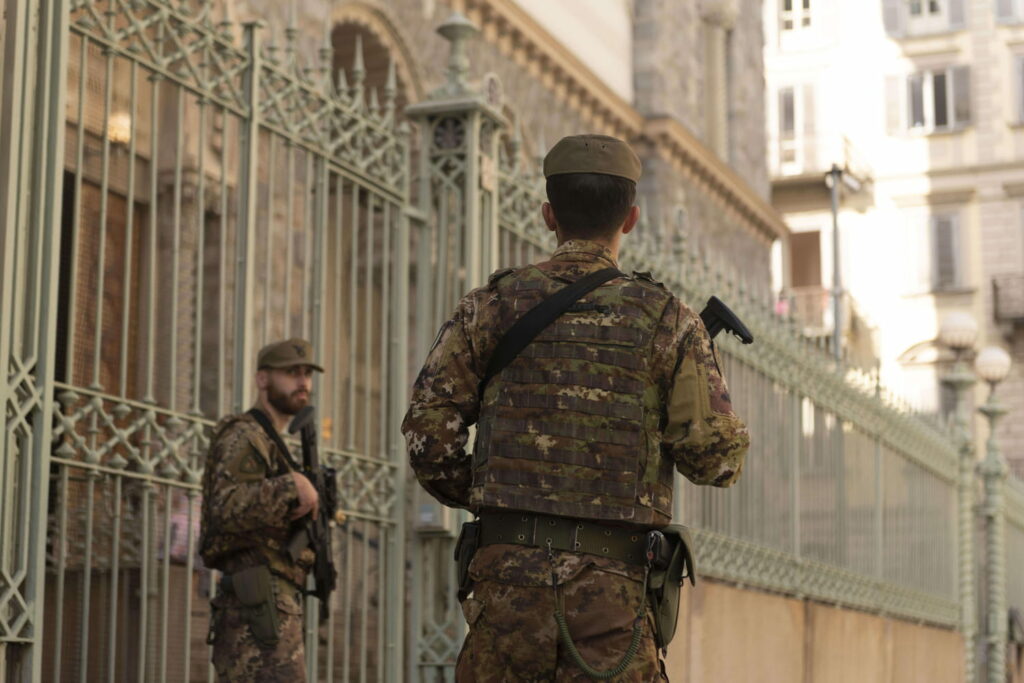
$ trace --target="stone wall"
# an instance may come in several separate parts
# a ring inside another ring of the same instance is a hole
[[[963,640],[956,632],[736,587],[706,580],[684,590],[678,630],[667,657],[667,672],[672,683],[709,683],[717,681],[755,681],[765,683],[959,683],[963,681]]]

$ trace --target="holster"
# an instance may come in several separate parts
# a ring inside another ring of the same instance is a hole
[[[277,606],[274,578],[266,564],[239,571],[227,577],[230,588],[239,600],[243,617],[249,626],[252,634],[257,643],[264,646],[275,646],[279,639],[279,616]]]
[[[685,579],[689,578],[691,585],[695,585],[696,571],[692,551],[692,541],[688,529],[681,525],[671,525],[650,533],[647,538],[653,538],[648,555],[651,565],[647,586],[648,597],[654,617],[656,646],[660,649],[665,649],[674,637],[677,624],[681,588]]]
[[[457,566],[458,596],[460,603],[464,601],[472,591],[473,583],[469,573],[470,564],[480,544],[481,537],[480,533],[481,525],[480,520],[463,523],[460,534],[455,545],[454,558]]]

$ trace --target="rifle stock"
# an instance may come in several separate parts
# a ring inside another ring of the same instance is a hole
[[[737,315],[715,296],[711,296],[700,314],[711,339],[714,339],[717,334],[723,330],[735,334],[743,344],[752,344],[755,338]]]

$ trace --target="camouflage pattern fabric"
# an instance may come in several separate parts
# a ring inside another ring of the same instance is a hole
[[[218,681],[226,682],[255,681],[274,683],[300,683],[306,680],[304,657],[302,602],[297,590],[285,582],[278,580],[277,606],[279,614],[279,641],[274,647],[263,646],[255,641],[248,626],[244,620],[242,609],[234,595],[219,595],[211,601],[215,635],[212,658]]]
[[[538,338],[525,349],[517,371],[513,362],[479,395],[479,383],[499,339],[523,313],[553,291],[592,272],[617,265],[606,247],[586,240],[569,240],[559,246],[549,261],[520,269],[495,272],[486,285],[467,294],[442,328],[415,383],[410,406],[402,425],[412,468],[423,487],[441,503],[479,513],[498,508],[566,514],[560,503],[584,503],[576,486],[589,469],[609,469],[610,456],[618,459],[616,477],[633,471],[637,483],[632,501],[620,490],[618,504],[630,507],[631,516],[618,512],[620,522],[650,528],[668,523],[672,505],[671,475],[673,467],[698,485],[731,486],[740,475],[749,443],[748,430],[735,414],[716,353],[699,316],[646,274],[612,280],[583,298],[575,307],[590,326],[544,332],[556,339]],[[642,591],[642,568],[582,553],[554,552],[524,546],[494,545],[479,548],[470,569],[475,591],[462,605],[470,630],[457,666],[460,681],[571,680],[584,678],[557,640],[551,572],[560,584],[571,633],[587,664],[602,671],[615,666],[628,647]],[[640,654],[621,680],[663,680],[649,619]],[[502,488],[481,493],[497,428],[512,434],[504,446]],[[621,419],[620,405],[602,415],[599,404],[611,398],[639,417],[627,425],[592,418]],[[480,424],[474,464],[466,450],[469,425]],[[567,515],[594,520],[606,501],[594,492],[590,513]],[[560,371],[576,375],[553,392],[544,377],[561,380]],[[505,383],[529,384],[529,390],[512,397]],[[615,437],[589,439],[595,424]],[[584,328],[590,340],[565,350]],[[583,412],[579,424],[565,423],[564,415]],[[543,343],[558,347],[554,352],[534,352]],[[568,314],[553,325],[574,323]],[[529,366],[546,353],[546,364]],[[636,428],[644,441],[634,448]]]
[[[302,649],[302,609],[296,586],[303,585],[315,558],[311,550],[305,549],[297,563],[292,560],[285,547],[294,527],[288,516],[299,501],[290,465],[251,415],[242,414],[225,418],[217,425],[209,448],[203,482],[200,552],[207,566],[229,574],[251,567],[264,564],[269,566],[278,587],[277,605],[281,615],[281,638],[276,647],[267,648],[257,645],[242,618],[236,598],[231,595],[216,596],[213,601],[214,664],[222,680],[304,680]]]
[[[638,606],[643,599],[642,571],[637,567],[591,555],[555,552],[550,562],[546,551],[509,545],[491,545],[479,549],[469,570],[475,582],[473,593],[462,605],[470,629],[456,665],[456,681],[485,683],[511,681],[581,681],[590,680],[577,666],[560,641],[554,615],[554,593],[551,583],[552,562],[571,635],[585,662],[593,668],[604,671],[616,666],[629,646]],[[624,673],[616,681],[646,682],[666,680],[653,639],[653,621],[647,608],[642,646]]]
[[[615,264],[608,249],[594,242],[571,239],[560,246],[549,261],[517,271],[498,271],[488,284],[464,296],[452,318],[444,324],[414,386],[411,404],[402,426],[412,467],[424,488],[445,505],[480,511],[480,498],[473,498],[474,470],[466,450],[468,427],[481,419],[482,402],[477,390],[489,357],[503,334],[528,307],[517,300],[528,298],[531,304],[570,281]],[[646,363],[647,383],[645,401],[657,407],[653,428],[647,423],[645,436],[658,444],[657,453],[639,474],[646,482],[665,483],[665,470],[674,467],[694,483],[728,487],[738,479],[749,443],[748,431],[733,411],[728,389],[708,335],[698,315],[645,274],[627,280],[615,279],[595,291],[638,288],[642,299],[648,299],[643,315],[657,308],[657,320],[652,324]],[[671,489],[652,485],[638,490],[633,502],[635,522],[651,528],[667,522],[671,504]],[[586,429],[573,431],[561,449],[585,459],[585,465],[593,468],[608,451],[607,445],[587,439]],[[541,432],[534,423],[544,419],[544,414],[566,410],[557,400],[548,407],[520,406],[520,423],[511,425],[519,433]],[[552,509],[528,507],[536,495],[514,497],[515,486],[504,490],[506,499],[488,500],[486,506],[548,512]],[[543,458],[524,452],[514,467],[528,477],[536,467],[549,476],[552,472]],[[536,282],[535,270],[547,280],[539,297],[527,296],[515,286],[523,278]],[[570,499],[574,492],[557,479],[549,481],[547,500],[558,501],[560,489]],[[488,398],[501,387],[501,374],[488,386]],[[587,361],[579,358],[575,372],[587,375]],[[595,351],[614,351],[613,345],[594,342]],[[529,487],[537,490],[535,477]]]
[[[225,418],[216,426],[209,450],[203,480],[203,501],[201,522],[200,551],[206,565],[229,573],[258,564],[268,564],[273,572],[287,578],[297,585],[302,585],[315,556],[308,549],[296,564],[287,553],[286,546],[295,524],[289,520],[289,514],[299,501],[289,461],[277,448],[251,415],[242,414]]]

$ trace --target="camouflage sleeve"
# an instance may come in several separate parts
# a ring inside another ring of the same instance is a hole
[[[460,304],[453,317],[443,325],[413,387],[411,404],[402,424],[411,466],[422,486],[441,503],[451,507],[467,507],[471,482],[471,462],[465,449],[469,426],[477,421],[479,410],[478,386],[481,379],[465,324],[473,319],[473,299],[467,295]]]
[[[206,494],[212,497],[211,515],[215,518],[210,522],[227,533],[240,533],[269,528],[288,528],[290,524],[289,512],[298,502],[297,490],[291,473],[268,478],[271,459],[267,447],[244,427],[227,429],[211,452],[207,467],[212,469],[210,476],[210,491]]]
[[[676,365],[669,387],[666,425],[663,435],[663,453],[674,461],[678,470],[695,484],[725,487],[732,485],[739,478],[750,441],[747,428],[735,413],[717,354],[701,319],[689,309],[679,303],[675,313]]]

